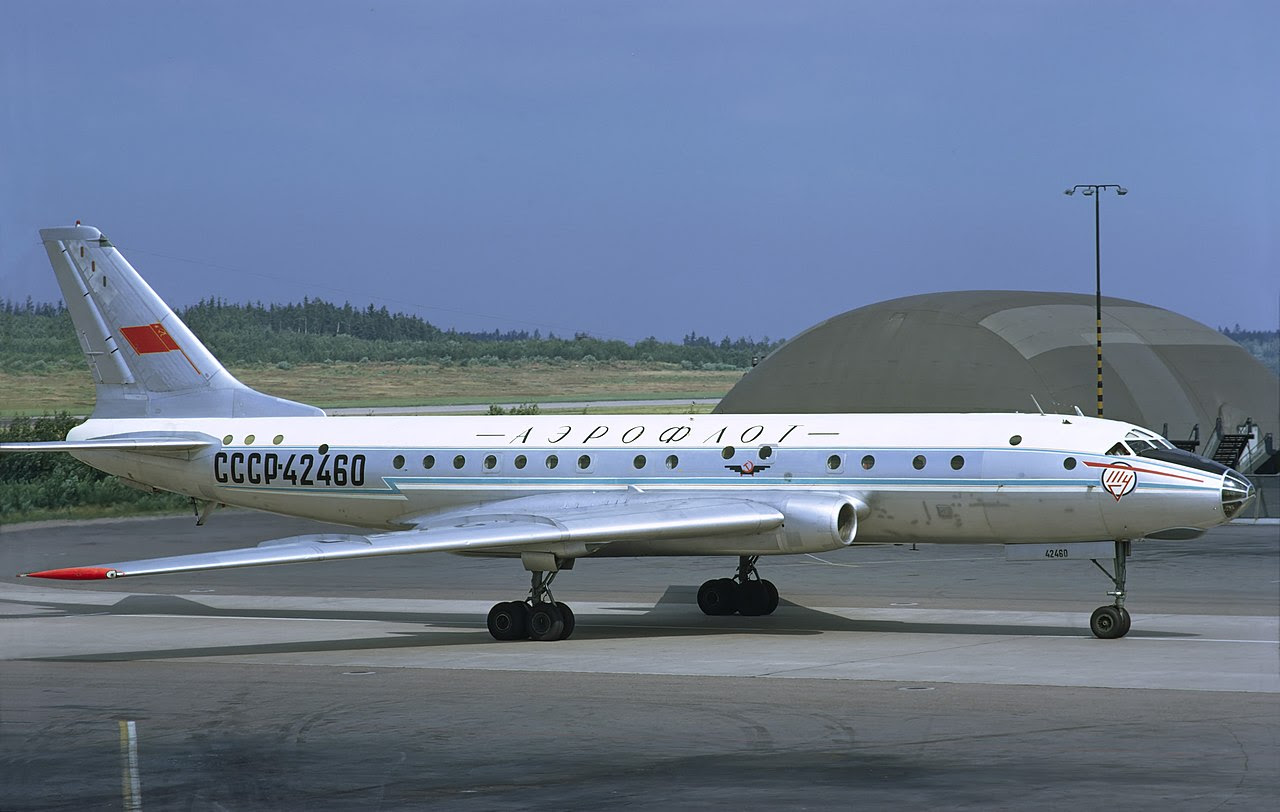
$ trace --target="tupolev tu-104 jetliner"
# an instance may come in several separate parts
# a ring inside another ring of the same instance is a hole
[[[494,639],[564,640],[574,629],[574,615],[549,589],[555,575],[586,556],[737,556],[735,575],[706,581],[698,591],[698,605],[708,615],[768,615],[778,606],[778,590],[755,570],[761,556],[826,552],[856,544],[914,543],[1042,545],[1048,557],[1070,556],[1077,547],[1114,555],[1088,554],[1114,583],[1113,602],[1094,611],[1090,628],[1098,638],[1122,638],[1131,626],[1125,603],[1126,562],[1133,540],[1193,538],[1237,515],[1254,495],[1249,480],[1224,466],[1176,448],[1146,428],[1107,419],[1043,414],[800,414],[629,416],[330,417],[318,408],[260,393],[234,379],[97,228],[75,225],[40,232],[97,387],[92,416],[60,442],[0,444],[0,452],[64,452],[133,484],[190,496],[203,520],[218,505],[232,505],[368,528],[365,534],[315,534],[268,541],[254,547],[32,572],[29,577],[82,580],[432,552],[520,559],[532,582],[527,597],[494,605],[487,624]]]

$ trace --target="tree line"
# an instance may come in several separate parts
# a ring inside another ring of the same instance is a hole
[[[766,338],[724,338],[717,341],[690,331],[679,344],[650,337],[633,343],[579,333],[569,338],[520,330],[475,332],[442,329],[417,316],[373,307],[360,308],[308,298],[293,304],[234,303],[209,298],[175,312],[224,363],[312,363],[330,361],[388,361],[455,364],[539,361],[636,361],[676,363],[691,369],[743,369],[783,343]],[[66,306],[27,302],[0,301],[0,369],[15,371],[37,370],[80,362],[81,354]]]

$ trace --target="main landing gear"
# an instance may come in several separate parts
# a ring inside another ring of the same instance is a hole
[[[1106,594],[1115,597],[1114,604],[1100,607],[1093,612],[1090,619],[1090,628],[1095,637],[1102,639],[1117,639],[1126,635],[1130,630],[1131,618],[1128,610],[1124,607],[1126,572],[1126,560],[1131,551],[1131,541],[1115,541],[1114,573],[1110,572],[1094,558],[1093,563],[1113,582],[1115,589]]]
[[[772,615],[779,603],[779,593],[772,582],[761,579],[754,565],[760,556],[739,556],[738,572],[734,577],[708,580],[699,587],[697,599],[700,609],[707,615],[731,615],[736,613],[746,616]]]
[[[569,638],[575,627],[575,616],[568,605],[554,600],[549,588],[557,572],[533,571],[529,597],[523,600],[499,603],[493,606],[488,615],[487,624],[490,634],[497,640],[504,641],[526,639],[540,641],[563,640]]]

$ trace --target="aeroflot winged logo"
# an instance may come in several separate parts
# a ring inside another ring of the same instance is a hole
[[[1124,496],[1130,493],[1135,489],[1137,482],[1137,473],[1129,465],[1122,463],[1117,463],[1104,469],[1101,474],[1101,481],[1105,489],[1118,501]]]
[[[197,373],[201,374],[199,370],[175,340],[159,322],[146,325],[126,327],[120,327],[120,332],[138,355],[176,351],[180,352]]]
[[[772,466],[766,465],[760,465],[749,460],[740,465],[725,465],[727,469],[737,472],[741,476],[753,476],[758,472],[765,470]]]

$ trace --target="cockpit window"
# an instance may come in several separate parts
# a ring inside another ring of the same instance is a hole
[[[1175,447],[1160,435],[1146,429],[1134,428],[1127,433],[1125,439],[1134,453],[1140,455],[1153,448],[1173,448]]]
[[[1125,456],[1130,454],[1130,453],[1124,444],[1118,441],[1113,447],[1106,452],[1107,455],[1120,456]]]

